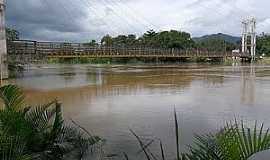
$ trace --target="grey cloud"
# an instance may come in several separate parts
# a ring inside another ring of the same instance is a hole
[[[53,32],[57,32],[62,35],[64,39],[66,33],[81,33],[87,31],[85,27],[82,23],[88,17],[87,13],[84,9],[75,11],[75,7],[72,11],[72,5],[67,8],[62,4],[66,4],[67,0],[57,0],[58,2],[51,0],[9,0],[7,4],[7,11],[6,13],[7,25],[17,28],[22,34],[23,38],[41,38],[41,40],[53,40],[53,37],[48,35],[49,36],[43,35],[42,37],[38,36],[37,32],[38,33],[42,34],[42,31],[47,30]],[[81,8],[78,4],[77,8]]]
[[[258,22],[258,32],[269,32],[270,25],[268,7],[270,4],[269,0],[262,0],[258,4],[256,0],[180,0],[182,1],[175,0],[7,0],[7,25],[14,27],[22,33],[22,38],[50,41],[87,41],[91,39],[99,39],[104,35],[108,33],[112,35],[135,33],[139,35],[150,28],[158,30],[165,29],[179,29],[191,32],[193,36],[197,36],[219,32],[223,32],[235,35],[241,34],[241,19],[249,15],[257,16]]]

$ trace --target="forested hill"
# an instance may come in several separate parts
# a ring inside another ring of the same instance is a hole
[[[239,37],[237,37],[221,33],[216,34],[206,35],[201,37],[197,37],[191,38],[196,42],[198,42],[210,39],[221,39],[226,41],[226,42],[235,44],[239,43],[240,40],[241,42],[241,38]]]

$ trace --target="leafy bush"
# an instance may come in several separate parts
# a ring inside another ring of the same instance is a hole
[[[0,156],[2,160],[58,160],[65,159],[65,157],[74,157],[71,159],[82,159],[90,149],[94,147],[100,142],[101,138],[92,135],[86,131],[77,126],[70,126],[65,124],[62,114],[61,106],[57,101],[53,101],[47,104],[36,106],[26,107],[24,101],[25,99],[22,91],[17,87],[13,85],[8,85],[0,88],[0,97],[4,105],[0,111]]]

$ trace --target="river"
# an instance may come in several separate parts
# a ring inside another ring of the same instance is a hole
[[[129,129],[133,130],[145,140],[155,139],[155,142],[151,145],[152,151],[158,151],[159,139],[164,143],[166,150],[166,154],[169,158],[174,156],[175,146],[173,112],[175,106],[179,118],[181,138],[181,150],[185,151],[187,148],[186,144],[191,144],[194,133],[199,134],[215,131],[221,127],[226,122],[235,118],[243,120],[248,124],[252,124],[256,119],[260,122],[265,122],[266,126],[270,127],[270,108],[269,104],[270,90],[270,65],[256,64],[239,65],[241,64],[228,65],[184,64],[182,65],[113,65],[109,66],[93,65],[53,65],[34,67],[27,69],[21,77],[10,81],[20,86],[25,90],[28,104],[35,104],[44,103],[57,98],[63,105],[64,115],[66,119],[72,119],[88,130],[106,139],[105,149],[108,154],[112,153],[119,154],[126,152],[131,158],[138,159],[144,155],[139,152],[139,146],[134,136],[130,133]]]

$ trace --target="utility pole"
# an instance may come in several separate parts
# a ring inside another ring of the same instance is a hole
[[[5,4],[5,0],[0,0],[0,68],[1,76],[0,74],[1,82],[1,86],[2,84],[2,79],[4,79],[8,78],[8,72],[7,55],[7,45],[6,41],[5,20],[5,11],[6,7]]]
[[[242,22],[243,27],[242,38],[242,53],[250,53],[253,62],[256,58],[256,19],[254,18],[249,18],[251,19],[247,19],[243,21]]]

